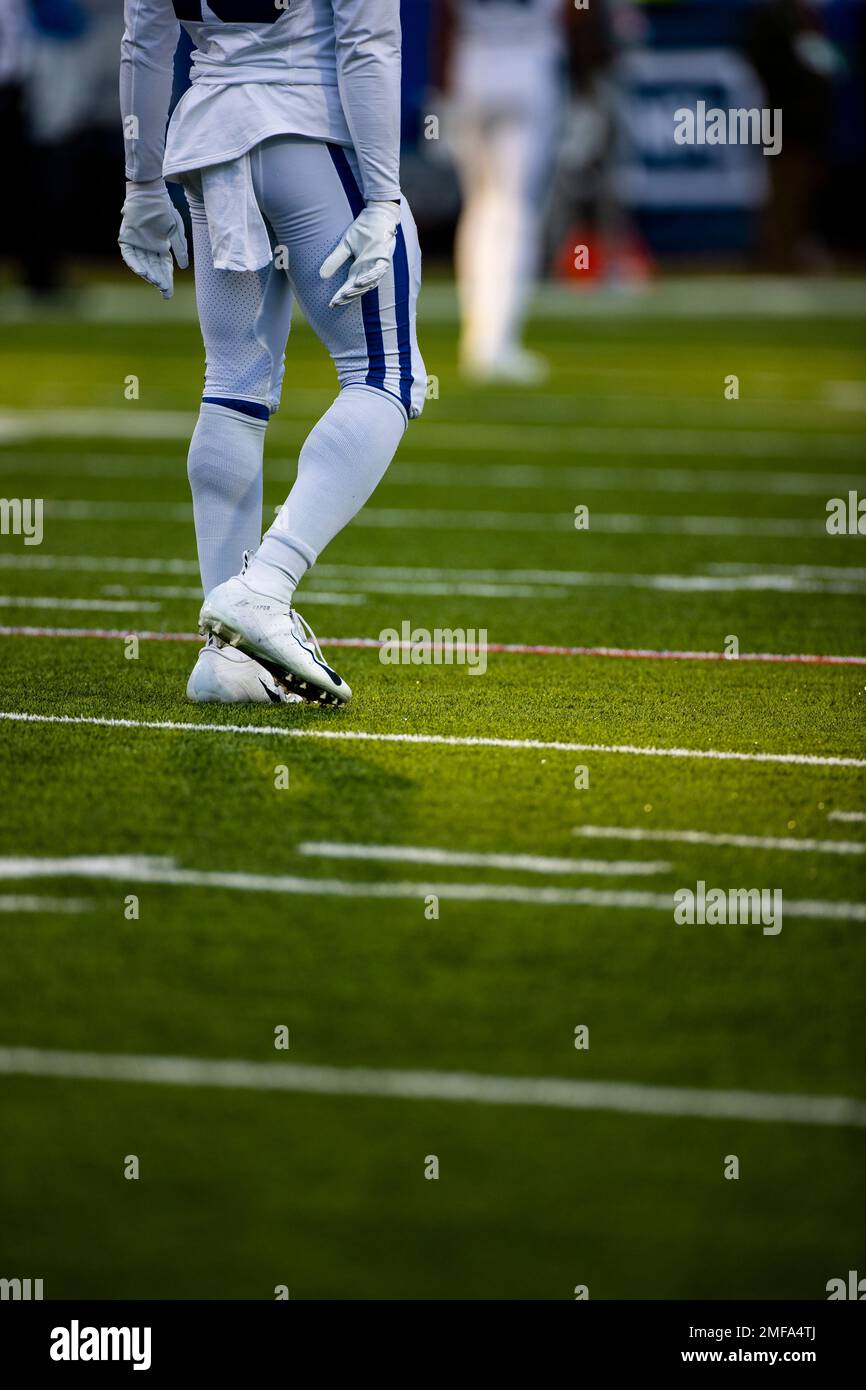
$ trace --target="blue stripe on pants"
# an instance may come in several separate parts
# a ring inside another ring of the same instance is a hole
[[[365,380],[367,385],[384,389],[386,364],[380,314],[378,289],[372,289],[360,298],[368,359],[368,369]],[[343,147],[328,143],[328,150],[349,202],[353,218],[357,217],[364,208],[365,203]]]
[[[404,233],[402,227],[398,225],[396,233],[396,241],[393,264],[395,287],[395,307],[400,370],[400,399],[409,414],[411,407],[411,389],[414,381],[412,369],[412,350],[410,329],[409,276],[408,258]]]
[[[202,397],[202,403],[218,405],[258,419],[269,420],[271,412],[266,405],[231,397],[222,397],[207,395]]]

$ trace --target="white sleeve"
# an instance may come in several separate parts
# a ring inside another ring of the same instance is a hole
[[[123,123],[127,179],[139,182],[162,178],[165,135],[173,83],[173,62],[179,36],[179,26],[170,0],[124,0],[125,29],[121,43],[120,72],[120,104]]]
[[[401,33],[399,0],[332,0],[335,30],[338,83],[342,105],[360,167],[364,199],[387,200],[400,198],[400,125]]]

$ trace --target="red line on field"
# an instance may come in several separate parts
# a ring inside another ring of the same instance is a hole
[[[489,653],[573,657],[582,656],[645,660],[683,660],[818,664],[866,665],[866,656],[811,654],[742,653],[735,659],[717,651],[685,651],[630,648],[488,643],[486,649]],[[24,625],[0,626],[0,636],[89,638],[117,640],[135,636],[142,640],[172,642],[201,642],[201,635],[196,633],[117,629],[31,626]],[[326,637],[319,639],[323,646],[353,649],[377,649],[386,644],[376,638]],[[389,647],[405,650],[420,649],[434,651],[443,649],[443,644],[430,642],[402,642],[388,642]],[[455,644],[452,651],[463,650],[462,644]]]
[[[197,633],[147,631],[131,629],[115,629],[17,625],[13,626],[0,626],[0,636],[53,637],[65,637],[103,639],[124,639],[135,636],[142,640],[181,642],[202,642],[202,636]]]

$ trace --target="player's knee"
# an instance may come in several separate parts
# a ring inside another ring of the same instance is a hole
[[[381,373],[370,372],[366,367],[359,369],[354,366],[346,368],[338,364],[337,368],[340,390],[360,386],[379,394],[390,401],[403,412],[406,419],[412,421],[421,415],[429,393],[429,380],[425,375],[419,376],[400,371],[397,367],[385,374],[385,381],[381,379]]]
[[[212,327],[207,339],[207,360],[204,385],[203,402],[216,401],[241,412],[267,419],[279,407],[284,371],[282,356],[252,335],[241,335],[224,327],[219,331]]]

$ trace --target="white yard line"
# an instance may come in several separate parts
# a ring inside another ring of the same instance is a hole
[[[770,592],[866,596],[866,585],[862,580],[818,579],[770,574],[715,575],[636,574],[596,571],[575,572],[571,571],[561,588],[508,582],[502,583],[458,579],[431,581],[427,580],[382,578],[375,576],[359,576],[355,579],[330,577],[327,582],[334,588],[338,585],[361,587],[367,592],[400,595],[464,597],[503,597],[511,599],[538,599],[568,597],[571,588],[628,588],[687,593]],[[311,590],[306,586],[302,596],[306,602]]]
[[[296,847],[298,853],[308,857],[475,868],[489,868],[498,870],[535,873],[616,876],[647,876],[667,872],[671,865],[661,861],[579,859],[521,854],[482,853],[450,851],[438,847],[379,845],[324,841],[304,841]]]
[[[628,514],[603,514],[592,509],[587,531],[602,534],[636,534],[813,538],[826,535],[823,514],[814,519],[804,520],[726,516],[671,516]],[[435,528],[451,531],[493,530],[500,532],[564,533],[574,531],[574,517],[569,511],[551,512],[455,510],[367,507],[356,516],[353,524],[370,529],[428,530]]]
[[[840,583],[839,591],[828,586],[828,592],[862,592],[866,581],[866,567],[748,564],[708,564],[706,574],[669,574],[534,569],[465,569],[449,567],[432,567],[331,565],[319,563],[313,574],[331,584],[357,584],[368,591],[379,581],[395,586],[395,591],[401,592],[403,583],[432,583],[459,587],[465,584],[511,587],[584,587],[588,586],[641,587],[689,591],[706,587],[710,589],[721,580],[725,587],[733,582],[733,588],[772,588],[778,585],[780,591],[801,591],[790,587],[809,581]]]
[[[866,584],[862,581],[800,579],[783,575],[634,575],[611,572],[570,572],[566,587],[512,583],[470,582],[464,580],[436,581],[372,577],[344,578],[311,575],[303,590],[302,602],[343,604],[363,601],[369,593],[399,596],[505,598],[511,600],[551,600],[571,597],[573,588],[631,588],[688,593],[768,592],[866,596]],[[193,599],[201,597],[201,589],[178,586],[142,585],[135,588],[136,594],[148,593],[168,598]],[[122,586],[106,586],[106,592],[130,592]],[[322,580],[331,586],[326,592],[313,587]]]
[[[847,855],[860,855],[866,853],[866,844],[851,841],[788,837],[758,837],[736,834],[717,834],[693,830],[660,830],[638,827],[609,827],[593,825],[579,825],[571,832],[579,838],[610,839],[642,843],[678,843],[714,846],[730,846],[736,848]]]
[[[348,591],[326,591],[307,588],[304,597],[305,604],[329,604],[335,606],[358,606],[366,603],[366,595],[356,592],[354,586]],[[203,595],[200,587],[187,587],[176,585],[142,585],[134,587],[137,594],[150,594],[161,598],[195,602],[200,606]],[[118,585],[104,585],[103,593],[114,595],[128,595],[132,586]],[[66,600],[60,600],[61,608]]]
[[[673,921],[673,894],[614,889],[566,888],[548,885],[494,884],[415,881],[363,881],[226,871],[204,871],[176,867],[172,862],[132,856],[86,856],[62,858],[21,856],[0,858],[0,880],[15,881],[50,878],[80,878],[259,893],[329,898],[421,901],[432,896],[442,901],[525,904],[535,907],[592,907],[612,910],[664,912]],[[866,904],[832,900],[795,900],[784,902],[784,917],[802,917],[823,920],[866,922]]]
[[[656,1086],[618,1081],[583,1081],[553,1077],[523,1077],[468,1073],[306,1065],[226,1059],[92,1053],[9,1047],[0,1049],[0,1075],[235,1089],[256,1091],[537,1107],[584,1111],[862,1128],[866,1126],[866,1102],[846,1097]]]
[[[163,605],[157,601],[115,600],[101,599],[97,600],[52,596],[0,595],[0,608],[14,608],[81,611],[128,612],[159,612]]]
[[[450,736],[430,734],[378,733],[356,730],[310,729],[293,726],[218,724],[172,721],[152,721],[87,716],[49,715],[15,711],[0,712],[0,720],[33,724],[50,724],[179,732],[285,737],[444,747],[567,752],[595,752],[601,754],[697,759],[822,767],[866,767],[866,759],[860,758],[800,753],[762,753],[719,750],[650,747],[526,739],[509,739],[479,736]]]
[[[409,463],[402,458],[390,467],[385,480],[387,485],[429,487],[532,490],[541,488],[582,489],[605,492],[693,494],[712,493],[829,497],[862,487],[862,474],[841,472],[711,468],[698,470],[686,466],[666,468],[523,463],[459,464],[443,459]],[[93,453],[75,459],[76,477],[125,478],[178,478],[178,452],[166,453],[107,454]],[[43,451],[0,455],[0,465],[14,463],[22,472],[31,470],[35,458],[43,472],[53,463],[66,475],[69,468],[68,454]],[[293,480],[298,461],[289,457],[270,458],[267,473],[270,482]],[[570,428],[586,428],[578,420]],[[412,452],[410,440],[405,453]],[[532,422],[517,422],[525,427]]]
[[[510,600],[537,600],[566,599],[572,596],[572,589],[528,585],[445,583],[373,579],[369,581],[331,578],[327,581],[330,586],[329,590],[320,590],[314,587],[319,577],[311,576],[304,588],[303,603],[328,603],[343,605],[365,602],[369,593],[401,596],[506,598]],[[106,585],[103,592],[149,594],[168,598],[201,600],[201,589],[177,586],[139,585],[132,586]],[[710,588],[724,590],[751,587],[732,580],[710,581]],[[843,591],[866,595],[866,586],[858,585],[849,589],[845,585]],[[810,585],[807,592],[827,592],[825,585]],[[771,583],[768,588],[778,588],[777,583]]]
[[[50,914],[76,914],[93,910],[96,905],[91,899],[55,898],[42,896],[28,895],[2,894],[0,898],[0,912],[18,914],[31,913]]]
[[[866,568],[858,566],[832,566],[824,565],[727,562],[711,562],[706,567],[711,574],[729,574],[736,575],[761,573],[780,575],[793,578],[811,577],[822,578],[838,578],[850,581],[866,581]]]
[[[505,452],[561,453],[567,456],[592,455],[735,457],[755,458],[813,456],[816,441],[800,431],[772,429],[752,430],[612,424],[574,424],[560,425],[514,422],[495,424],[473,421],[447,423],[430,420],[411,439],[412,450],[487,450]],[[196,411],[148,410],[134,406],[122,408],[3,409],[0,413],[0,442],[59,437],[188,440],[197,421]],[[824,431],[819,435],[822,458],[859,460],[863,447],[857,433]],[[280,438],[293,431],[302,437],[313,420],[276,418],[275,427]]]
[[[51,410],[7,409],[0,411],[0,442],[46,438],[78,437],[144,439],[184,439],[190,436],[197,420],[194,412],[138,409],[133,406],[127,409],[111,408],[62,408]]]
[[[690,592],[697,590],[777,589],[781,592],[863,592],[866,581],[866,567],[750,564],[741,563],[708,563],[706,574],[668,574],[532,569],[467,569],[450,567],[317,564],[311,578],[338,588],[354,587],[368,591],[401,593],[410,591],[431,593],[500,592],[505,596],[572,587],[635,587]],[[192,560],[124,556],[52,555],[25,549],[17,552],[0,554],[0,568],[121,574],[198,575],[198,565]],[[814,590],[805,581],[817,581]]]
[[[866,822],[866,812],[862,811],[848,811],[836,810],[828,813],[828,820],[846,823],[862,823]]]
[[[0,569],[33,569],[72,572],[199,575],[198,563],[192,560],[126,556],[97,556],[77,554],[51,554],[25,549],[15,553],[5,552],[0,554]]]
[[[789,575],[661,575],[587,571],[567,573],[562,585],[488,581],[403,579],[374,576],[340,577],[313,574],[303,588],[303,604],[330,604],[336,606],[355,606],[365,603],[369,593],[400,597],[501,598],[513,601],[544,601],[568,599],[575,588],[636,589],[687,594],[757,592],[765,593],[866,596],[866,582],[859,580],[797,578]],[[147,585],[105,585],[103,591],[108,595],[151,595],[170,600],[200,601],[202,595],[199,586]],[[53,599],[40,596],[32,600],[16,596],[14,606],[73,606],[106,607],[93,600],[78,600],[64,597]],[[324,589],[316,587],[321,580],[330,586]]]
[[[644,468],[550,465],[527,463],[485,465],[437,461],[420,463],[398,462],[387,472],[386,481],[388,485],[459,488],[534,490],[539,488],[554,489],[582,489],[605,492],[694,494],[710,493],[830,497],[862,486],[862,475],[739,469]]]
[[[669,458],[678,456],[755,458],[813,456],[817,443],[803,432],[775,430],[733,430],[651,427],[643,425],[550,425],[493,424],[470,422],[439,424],[431,420],[411,436],[412,450],[487,450],[497,452],[557,453],[569,457],[583,454],[640,456]],[[862,460],[862,442],[858,432],[820,432],[820,447],[822,458]]]
[[[640,588],[670,592],[728,592],[753,591],[866,595],[866,571],[837,569],[826,575],[748,572],[744,566],[739,573],[686,575],[670,574],[639,574],[597,571],[536,571],[537,578],[512,578],[509,571],[459,571],[339,566],[320,566],[308,578],[303,593],[304,602],[361,602],[364,597],[358,591],[396,595],[498,597],[514,599],[543,599],[568,597],[571,587]],[[202,591],[197,586],[141,584],[135,585],[103,585],[104,594],[123,596],[131,594],[183,599],[199,599]],[[31,566],[54,571],[64,568],[62,557],[54,563]],[[93,565],[94,571],[111,570],[111,564]],[[323,590],[312,587],[320,583],[330,586]],[[5,557],[11,569],[11,557]]]
[[[0,881],[32,878],[51,877],[107,878],[140,877],[152,872],[171,872],[176,864],[174,858],[163,856],[131,855],[81,855],[57,857],[21,856],[0,857]]]
[[[639,534],[778,537],[814,537],[826,535],[823,513],[807,520],[732,516],[669,516],[598,512],[592,509],[587,530],[603,534]],[[547,512],[459,510],[372,507],[366,508],[355,517],[353,524],[366,529],[447,530],[495,530],[501,532],[570,532],[574,530],[574,516],[569,510]],[[186,523],[192,520],[192,505],[187,503],[151,503],[97,502],[82,499],[47,501],[45,511],[49,519],[81,522],[130,520]]]
[[[72,521],[109,521],[118,520],[159,521],[161,516],[165,522],[185,523],[193,518],[192,504],[185,502],[148,502],[94,501],[87,499],[49,499],[45,501],[45,517],[55,520]]]
[[[745,276],[687,276],[629,286],[625,293],[621,287],[599,286],[589,290],[554,281],[536,286],[529,309],[535,319],[574,322],[578,333],[587,319],[632,321],[718,317],[739,321],[757,317],[783,320],[821,317],[862,320],[866,307],[862,277]],[[176,322],[196,323],[195,293],[189,277],[180,276],[171,302],[147,294],[131,279],[81,285],[76,292],[76,323],[157,323],[168,334]],[[459,321],[458,297],[453,283],[432,282],[424,287],[424,321],[455,324]],[[7,287],[0,307],[0,320],[7,323],[39,321],[26,292]],[[600,372],[622,380],[623,367],[602,366],[611,353],[578,356],[574,367],[584,375]],[[659,367],[653,366],[629,368],[630,373],[658,380]],[[292,329],[307,335],[310,331],[301,313]],[[822,386],[820,379],[814,383],[816,393]]]

